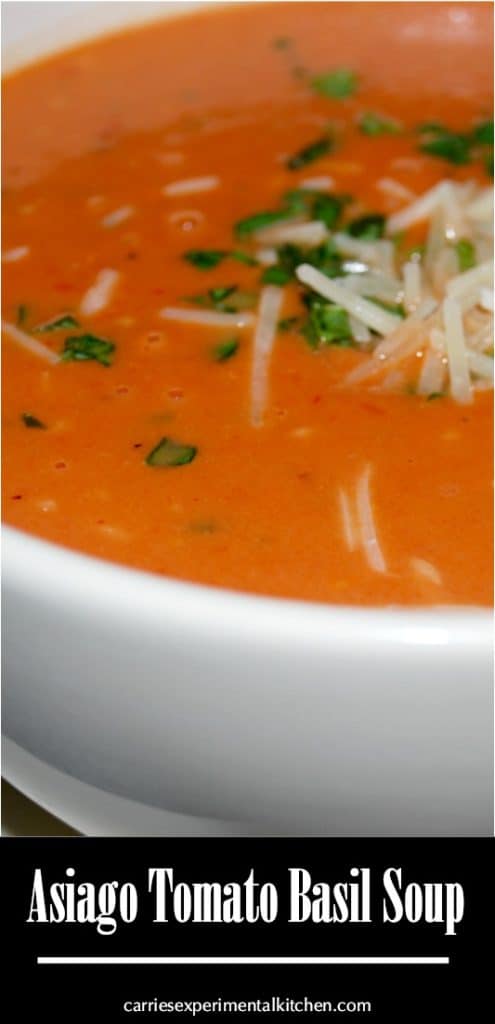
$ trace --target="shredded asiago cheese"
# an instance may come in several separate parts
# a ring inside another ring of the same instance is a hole
[[[22,348],[49,363],[55,363],[59,361],[59,356],[48,347],[18,327],[8,322],[2,321],[1,326],[2,333],[13,341]]]
[[[348,496],[343,488],[340,488],[338,492],[338,501],[341,514],[343,533],[346,544],[349,551],[354,551],[356,547],[356,539],[352,515],[350,501]]]
[[[205,175],[205,176],[179,180],[168,184],[162,189],[162,194],[171,197],[199,193],[216,189],[220,184],[220,178],[216,175]]]
[[[386,335],[395,330],[401,323],[400,317],[386,311],[361,296],[350,293],[349,289],[339,284],[308,264],[301,264],[296,271],[299,280],[325,298],[341,306],[349,313],[373,330]]]
[[[258,313],[258,317],[253,344],[253,357],[251,379],[251,421],[254,427],[258,427],[262,425],[267,396],[269,367],[270,359],[277,332],[277,326],[284,297],[283,289],[272,286],[268,286],[262,289]]]
[[[423,359],[417,386],[418,393],[426,396],[441,393],[444,385],[446,368],[444,363],[443,356],[438,352],[431,348],[426,353]]]
[[[17,262],[25,258],[29,254],[30,250],[28,246],[22,245],[11,249],[7,250],[2,253],[2,262],[10,263],[11,262]]]
[[[410,202],[415,198],[414,194],[411,190],[395,179],[387,177],[382,177],[377,182],[377,188],[385,194],[397,199]]]
[[[91,316],[102,312],[109,304],[120,277],[119,273],[112,269],[103,269],[98,274],[95,282],[82,297],[79,308],[82,316]]]
[[[477,189],[473,182],[457,183],[446,180],[439,183],[402,210],[388,218],[386,229],[390,235],[421,222],[425,222],[426,238],[424,252],[414,252],[402,262],[392,242],[386,239],[362,240],[341,232],[326,234],[341,256],[351,258],[343,263],[344,277],[330,278],[308,263],[301,263],[295,271],[300,282],[329,301],[343,307],[349,315],[351,331],[356,345],[365,345],[369,353],[343,382],[352,385],[370,380],[375,387],[391,390],[396,379],[398,391],[406,385],[415,386],[420,394],[448,393],[459,402],[471,402],[473,391],[489,387],[493,377],[493,263],[489,255],[488,243],[492,229],[493,189]],[[481,252],[487,257],[465,271],[460,270],[461,248],[474,258]],[[406,315],[402,318],[394,312],[393,305],[401,306]],[[393,306],[390,311],[379,306],[373,300]],[[312,225],[299,224],[298,232]]]
[[[411,312],[420,305],[422,294],[422,273],[420,263],[413,261],[407,261],[402,268],[404,287],[404,304],[407,310]]]
[[[225,312],[219,312],[212,310],[197,310],[185,309],[178,307],[166,307],[160,311],[160,316],[164,319],[172,321],[194,324],[207,327],[235,327],[240,328],[254,325],[255,317],[251,312],[243,311],[229,313]]]
[[[364,468],[357,480],[354,493],[348,494],[344,488],[338,488],[337,497],[341,518],[343,535],[347,549],[351,552],[361,549],[369,568],[375,572],[383,574],[387,572],[387,566],[378,540],[371,498],[370,483],[372,472],[372,467],[369,463]]]
[[[481,307],[485,310],[493,313],[494,309],[494,296],[493,291],[483,287],[480,290],[480,303]]]
[[[446,350],[447,351],[451,394],[458,402],[465,403],[472,401],[472,396],[468,362],[461,307],[458,301],[454,298],[447,298],[443,304],[443,315]]]
[[[101,223],[104,228],[112,228],[117,226],[129,219],[134,212],[134,207],[129,205],[118,208],[104,216]]]
[[[402,283],[396,279],[375,271],[363,273],[349,274],[344,277],[334,278],[335,282],[347,288],[353,292],[371,298],[377,298],[384,302],[388,302],[392,304],[400,303],[405,295]]]
[[[374,572],[385,573],[388,569],[378,540],[371,499],[370,485],[371,471],[371,465],[367,464],[357,483],[356,494],[356,501],[362,545],[365,556],[369,566]]]
[[[277,263],[277,252],[275,248],[265,248],[255,251],[255,258],[257,262],[264,266],[269,266],[273,265]]]
[[[392,235],[430,218],[434,212],[443,206],[453,186],[452,182],[445,180],[437,184],[401,211],[389,217],[387,225],[388,233]]]
[[[442,578],[440,573],[434,565],[428,561],[418,557],[414,557],[410,559],[410,564],[413,571],[419,576],[429,581],[438,586],[442,585]]]
[[[335,184],[334,180],[329,176],[323,176],[304,179],[299,183],[299,187],[306,190],[325,191],[329,191],[334,188]]]
[[[263,246],[275,246],[290,243],[306,246],[318,246],[330,235],[323,221],[312,221],[301,223],[294,221],[285,221],[271,227],[261,229],[254,236],[257,242]]]

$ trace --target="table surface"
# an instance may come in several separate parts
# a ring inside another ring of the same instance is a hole
[[[73,829],[41,808],[8,783],[2,779],[2,835],[7,837],[48,836],[73,837],[79,835]]]

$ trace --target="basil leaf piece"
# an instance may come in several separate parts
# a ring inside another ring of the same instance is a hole
[[[444,160],[456,165],[462,165],[470,162],[472,138],[469,134],[456,133],[438,123],[430,123],[420,127],[421,142],[419,148],[424,153]]]
[[[458,240],[455,247],[459,265],[459,270],[462,272],[469,270],[476,265],[476,256],[475,249],[470,240],[462,238]]]
[[[191,296],[187,296],[185,300],[202,307],[224,311],[225,309],[225,300],[237,291],[237,284],[227,286],[218,286],[210,289],[206,292]]]
[[[341,68],[316,77],[312,81],[312,86],[315,91],[329,98],[338,99],[343,99],[348,97],[356,92],[358,85],[358,80],[356,75],[352,70]]]
[[[96,361],[107,368],[111,365],[115,348],[114,343],[91,334],[84,334],[84,335],[69,337],[64,341],[64,349],[61,358],[64,361]]]
[[[273,265],[265,269],[261,277],[261,282],[264,284],[270,284],[278,286],[282,286],[286,284],[291,280],[292,274],[291,272],[278,265]]]
[[[239,238],[247,237],[251,234],[280,221],[286,219],[289,215],[289,211],[285,209],[276,211],[262,211],[242,219],[235,224],[234,231]]]
[[[233,259],[248,266],[259,266],[258,261],[251,255],[240,250],[234,250],[228,255]]]
[[[348,313],[343,307],[317,299],[311,301],[308,319],[302,330],[304,335],[312,348],[331,345],[342,347],[351,347],[353,342]]]
[[[365,240],[376,240],[382,238],[385,230],[385,217],[381,214],[368,214],[352,221],[346,225],[344,229],[346,233],[354,237]]]
[[[186,251],[182,257],[198,269],[203,270],[208,270],[216,267],[228,254],[225,250],[193,250]]]
[[[79,322],[70,314],[60,316],[59,318],[38,326],[33,329],[34,332],[39,333],[47,333],[62,329],[76,328],[80,327]]]
[[[216,362],[225,362],[235,355],[239,347],[239,340],[236,338],[232,338],[224,342],[219,343],[213,350],[213,357]]]
[[[343,258],[337,251],[331,239],[327,239],[321,245],[307,249],[288,243],[277,248],[277,264],[267,269],[271,283],[278,284],[284,284],[295,277],[296,267],[302,263],[309,263],[330,278],[340,276],[343,272]],[[268,278],[263,275],[263,281],[267,284]]]
[[[493,120],[488,120],[477,124],[473,132],[473,138],[474,142],[483,145],[494,145],[494,124]]]
[[[22,413],[21,418],[24,424],[27,428],[42,429],[47,429],[45,424],[32,414],[28,413]]]
[[[311,212],[313,219],[321,221],[330,229],[335,228],[340,218],[344,207],[349,202],[350,197],[343,195],[333,195],[321,193],[315,194]]]
[[[366,135],[372,137],[378,137],[385,134],[394,135],[400,134],[402,130],[401,126],[398,122],[371,112],[366,112],[359,117],[358,125],[361,132]]]
[[[328,136],[324,136],[303,147],[286,161],[286,165],[289,170],[298,170],[315,161],[321,157],[329,153],[333,148],[333,143]]]
[[[239,290],[236,284],[231,286],[218,286],[210,289],[205,293],[185,297],[185,301],[191,302],[203,308],[209,309],[213,309],[220,312],[238,312],[244,310],[253,308],[256,302],[256,295],[251,292]]]
[[[310,189],[295,189],[286,193],[284,199],[288,207],[287,215],[308,214],[312,220],[321,220],[330,229],[335,227],[345,206],[351,199],[350,195],[340,194],[331,194]]]
[[[188,464],[194,460],[198,450],[196,447],[177,442],[167,437],[163,437],[154,448],[150,451],[145,460],[146,464],[152,467],[163,468],[176,467]]]

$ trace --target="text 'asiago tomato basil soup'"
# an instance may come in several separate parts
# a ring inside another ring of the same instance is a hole
[[[491,238],[493,139],[490,92],[490,7],[485,4],[280,4],[233,6],[147,26],[82,46],[10,76],[4,85],[4,518],[16,527],[93,555],[170,576],[247,591],[345,604],[488,604],[491,599],[491,428],[493,353]]]

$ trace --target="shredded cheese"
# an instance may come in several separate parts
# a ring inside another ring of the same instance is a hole
[[[160,316],[164,319],[172,321],[194,324],[206,327],[235,327],[240,328],[250,326],[255,322],[255,317],[251,312],[245,311],[233,312],[229,313],[225,312],[219,312],[212,310],[197,310],[185,309],[178,307],[166,307],[160,311]]]
[[[253,354],[251,378],[251,421],[253,426],[257,427],[262,426],[267,397],[269,365],[272,351],[276,336],[278,321],[284,298],[283,290],[274,286],[268,286],[262,289],[258,313],[258,319],[253,341]]]
[[[2,321],[1,326],[2,333],[3,333],[22,348],[49,363],[56,364],[59,360],[59,356],[48,347],[18,327],[6,321]]]
[[[172,182],[163,187],[162,192],[164,196],[171,197],[204,192],[213,190],[219,187],[220,183],[220,178],[216,175],[206,175],[204,176],[185,179]]]
[[[93,316],[103,311],[109,304],[112,298],[120,277],[119,273],[112,269],[103,269],[98,274],[95,282],[82,297],[79,308],[82,316]]]

